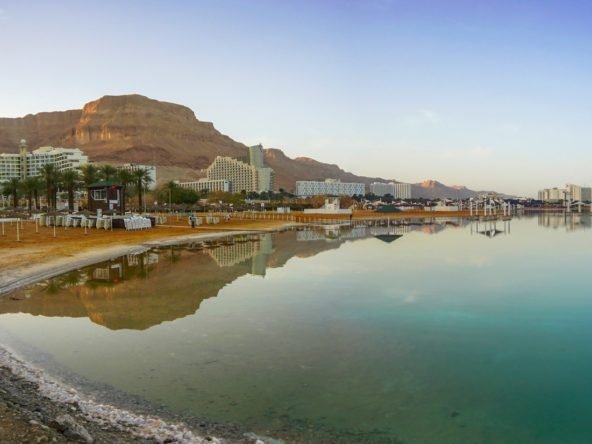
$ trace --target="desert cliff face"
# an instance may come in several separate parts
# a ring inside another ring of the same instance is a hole
[[[41,113],[20,118],[0,118],[0,152],[17,152],[19,140],[26,139],[31,150],[47,145],[80,148],[87,153],[92,161],[115,163],[145,163],[163,167],[158,170],[159,183],[170,180],[192,180],[203,175],[202,169],[207,168],[216,156],[246,157],[246,146],[220,133],[212,123],[198,120],[192,110],[182,105],[158,101],[139,95],[118,96],[106,96],[86,104],[81,110]],[[265,161],[275,171],[275,188],[293,192],[296,180],[323,180],[327,178],[335,178],[347,182],[362,182],[368,185],[376,180],[384,183],[385,179],[359,176],[343,170],[336,165],[323,163],[306,157],[291,159],[278,149],[266,149]],[[451,188],[437,182],[413,185],[414,197],[465,197],[476,193],[465,189],[460,190]]]
[[[33,115],[30,114],[21,118],[0,118],[0,152],[17,152],[19,141],[24,138],[28,141],[30,147],[36,148],[40,146],[56,144],[56,142],[65,138],[80,118],[82,113],[80,109],[60,112],[46,112]]]
[[[16,152],[19,140],[25,138],[32,149],[45,145],[82,148],[95,161],[101,161],[118,163],[129,162],[145,163],[193,168],[206,168],[217,155],[244,156],[246,147],[217,131],[212,123],[199,121],[188,107],[155,100],[139,95],[106,96],[86,104],[82,110],[36,114],[14,119],[0,119],[0,151]]]

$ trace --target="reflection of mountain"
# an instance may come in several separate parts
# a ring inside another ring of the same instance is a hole
[[[251,238],[223,239],[205,248],[201,244],[167,248],[138,255],[125,256],[51,279],[43,283],[21,289],[0,300],[0,313],[24,313],[52,317],[88,317],[95,323],[113,330],[122,329],[143,330],[167,321],[190,315],[197,311],[204,300],[216,296],[223,287],[241,276],[249,273],[264,276],[266,267],[282,267],[291,257],[311,257],[323,251],[338,248],[344,242],[297,242],[295,231],[273,235],[267,234]]]
[[[563,228],[567,231],[573,231],[581,229],[588,229],[592,228],[592,215],[584,213],[553,213],[543,212],[538,214],[538,225],[543,227],[555,229]]]

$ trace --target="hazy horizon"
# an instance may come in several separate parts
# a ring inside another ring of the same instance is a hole
[[[218,130],[247,145],[259,143],[282,149],[290,157],[305,156],[332,163],[360,175],[416,182],[431,178],[450,185],[461,184],[475,190],[490,190],[535,197],[537,189],[573,183],[591,185],[590,122],[589,53],[592,32],[587,24],[592,8],[587,2],[512,2],[478,3],[466,1],[345,0],[275,2],[268,0],[240,1],[142,2],[87,4],[73,1],[16,3],[0,0],[0,33],[4,68],[0,73],[1,117],[20,117],[30,113],[73,109],[104,95],[136,93],[190,107],[200,120],[212,121]]]

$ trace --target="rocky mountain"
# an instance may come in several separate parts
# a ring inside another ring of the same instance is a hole
[[[19,140],[25,138],[32,149],[42,146],[80,147],[95,162],[124,163],[128,162],[153,164],[163,168],[157,174],[163,180],[194,178],[218,156],[243,157],[247,155],[247,147],[216,130],[212,123],[198,120],[192,110],[182,105],[158,101],[139,95],[106,96],[86,104],[82,109],[57,112],[45,112],[18,118],[0,118],[0,152],[17,152]],[[332,178],[369,184],[374,181],[385,181],[385,179],[360,176],[344,171],[336,165],[323,163],[307,157],[289,158],[280,149],[266,149],[265,154],[266,163],[275,170],[276,189],[294,190],[296,180],[310,180]],[[465,188],[455,189],[434,181],[429,181],[412,186],[417,197],[470,197],[476,193]]]

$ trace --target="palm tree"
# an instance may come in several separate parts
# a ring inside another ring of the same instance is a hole
[[[168,191],[168,193],[166,196],[167,200],[168,198],[169,206],[169,212],[171,209],[171,205],[173,201],[173,195],[175,194],[175,190],[180,186],[177,183],[171,180],[166,183],[163,188],[163,191]]]
[[[17,209],[16,208],[18,203],[18,193],[21,183],[20,178],[14,177],[4,184],[3,188],[3,192],[7,195],[12,196],[13,208]]]
[[[139,168],[132,172],[135,179],[138,193],[138,201],[140,212],[142,208],[143,188],[151,182],[152,182],[152,178],[151,178],[148,170],[143,168]]]
[[[70,169],[62,173],[61,177],[63,186],[67,190],[68,198],[68,208],[69,212],[72,212],[74,208],[74,194],[75,190],[79,188],[80,184],[80,174],[78,170]]]
[[[99,179],[99,168],[93,164],[86,164],[81,167],[82,179],[84,184],[88,189],[88,186],[98,181]]]
[[[46,164],[41,167],[39,171],[42,178],[45,184],[46,193],[48,209],[55,209],[57,202],[57,192],[59,180],[60,175],[54,164]]]
[[[28,205],[29,213],[31,213],[33,208],[33,198],[35,201],[35,209],[38,209],[38,192],[41,186],[41,183],[38,177],[27,177],[21,184],[23,190],[26,196],[28,201]]]
[[[114,166],[106,164],[107,165],[102,165],[99,170],[99,173],[103,180],[108,181],[110,181],[114,179],[117,174],[118,171]]]
[[[135,178],[133,174],[129,170],[123,169],[118,169],[116,176],[117,180],[121,183],[122,187],[122,197],[121,206],[122,204],[121,210],[124,215],[125,212],[125,208],[128,186],[135,182]]]

